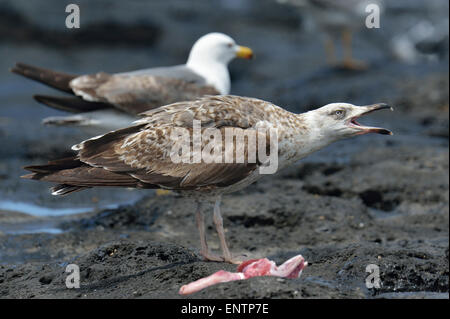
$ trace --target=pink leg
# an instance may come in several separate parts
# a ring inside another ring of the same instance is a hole
[[[220,208],[221,198],[219,197],[215,202],[213,219],[220,241],[221,248],[222,248],[224,262],[225,261],[230,263],[239,264],[241,263],[241,261],[233,260],[232,256],[229,250],[228,246],[226,242],[225,235],[223,227],[223,219],[220,212]]]
[[[205,260],[216,261],[223,261],[223,258],[220,257],[212,254],[209,250],[206,239],[206,237],[204,219],[204,214],[202,210],[202,203],[199,202],[197,207],[196,216],[196,222],[200,237],[201,248],[201,252],[200,253]]]

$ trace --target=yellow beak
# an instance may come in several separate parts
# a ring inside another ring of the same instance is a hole
[[[238,51],[236,52],[236,56],[240,58],[249,59],[251,59],[253,56],[253,52],[250,48],[243,46],[238,46]]]

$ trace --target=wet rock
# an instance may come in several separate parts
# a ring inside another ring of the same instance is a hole
[[[355,56],[367,57],[373,67],[363,72],[349,72],[327,67],[317,34],[305,34],[301,19],[293,11],[270,0],[238,1],[239,7],[234,9],[228,1],[179,2],[176,8],[164,1],[128,1],[112,6],[110,1],[99,1],[101,10],[93,10],[79,33],[66,34],[52,24],[51,10],[40,10],[46,15],[42,24],[33,19],[36,4],[26,1],[9,1],[10,6],[0,8],[0,34],[8,52],[0,62],[4,71],[18,59],[69,72],[120,71],[184,62],[192,44],[201,34],[214,30],[230,33],[239,43],[253,47],[256,58],[250,63],[235,60],[231,65],[232,93],[266,99],[295,112],[305,111],[331,102],[344,101],[361,105],[381,101],[393,104],[396,111],[369,115],[367,122],[392,129],[396,135],[388,138],[370,135],[336,143],[275,175],[265,177],[244,190],[224,197],[222,208],[225,229],[232,252],[258,258],[267,256],[279,263],[299,253],[310,263],[300,279],[254,278],[247,281],[224,283],[204,290],[188,298],[448,298],[448,234],[449,230],[448,137],[448,71],[448,60],[406,65],[393,60],[361,35],[355,34]],[[156,196],[149,190],[139,202],[112,209],[101,209],[66,219],[55,219],[64,233],[0,234],[0,296],[6,298],[178,298],[179,286],[222,270],[233,271],[234,265],[203,262],[199,256],[199,240],[194,218],[195,206],[193,201],[176,195]],[[71,207],[76,204],[94,203],[93,196],[111,204],[135,194],[125,190],[86,191],[63,198],[51,197],[43,184],[20,180],[21,166],[42,163],[54,158],[70,156],[69,147],[87,137],[72,130],[40,126],[39,119],[59,113],[34,103],[30,96],[46,89],[5,73],[0,88],[3,104],[0,119],[0,197],[60,207]],[[68,289],[65,284],[67,264],[80,266],[81,289]],[[213,206],[206,207],[208,244],[215,253],[221,249],[211,218]],[[371,264],[379,266],[381,286],[376,289],[366,287],[366,267]],[[26,220],[27,216],[9,213],[0,215],[0,222]],[[232,25],[222,17],[226,15],[233,15]],[[390,25],[396,21],[386,16],[385,22]],[[405,11],[398,11],[396,18],[404,16]],[[54,1],[45,4],[53,9]],[[113,14],[125,6],[127,10]]]

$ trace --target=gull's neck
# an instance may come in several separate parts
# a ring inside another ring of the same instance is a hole
[[[305,157],[331,144],[334,140],[324,135],[318,124],[314,118],[314,111],[298,114],[292,114],[292,119],[291,124],[286,130],[285,128],[283,136],[279,142],[279,148],[283,157],[284,157],[286,165],[296,162]]]
[[[191,55],[188,60],[186,64],[191,69],[198,74],[205,78],[206,84],[213,86],[221,95],[229,94],[230,90],[230,78],[227,66],[227,64],[209,59],[205,59]]]

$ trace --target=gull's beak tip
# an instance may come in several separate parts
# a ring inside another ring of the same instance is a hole
[[[394,107],[390,105],[385,103],[384,103],[379,104],[383,107],[381,108],[389,109],[390,111],[394,111]]]
[[[368,106],[363,106],[363,108],[366,108],[362,113],[361,115],[355,117],[354,119],[367,114],[371,113],[375,111],[386,109],[393,111],[394,109],[392,106],[385,103],[375,103],[377,104],[366,105]],[[371,132],[380,134],[385,135],[391,135],[389,136],[395,135],[390,130],[382,128],[370,127],[364,127],[367,129],[366,132]],[[358,123],[355,124],[359,125]]]
[[[380,108],[384,108],[391,110],[389,111],[394,111],[394,110],[393,106],[389,105],[385,103],[380,103],[380,107],[381,106]],[[393,132],[388,130],[387,136],[388,135],[393,136],[394,134]]]
[[[393,107],[390,105],[386,103],[378,103],[371,106],[375,108],[376,109],[391,109],[389,110],[393,111]]]
[[[391,110],[389,111],[394,111],[394,107],[388,104],[383,103],[383,105],[386,107],[384,108]]]
[[[254,55],[254,54],[251,48],[243,46],[238,46],[238,51],[236,52],[236,56],[240,58],[249,59],[253,59]]]

